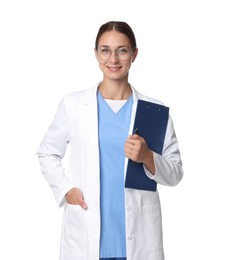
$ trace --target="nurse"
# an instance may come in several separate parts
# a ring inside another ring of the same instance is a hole
[[[93,87],[66,95],[61,101],[56,115],[40,145],[37,153],[42,171],[52,190],[59,206],[64,206],[64,214],[61,239],[60,260],[97,260],[101,259],[142,260],[164,260],[161,211],[158,190],[152,191],[129,188],[125,188],[126,168],[129,160],[143,165],[145,177],[158,184],[172,186],[177,185],[182,178],[183,174],[179,149],[171,117],[168,118],[163,147],[162,154],[158,154],[153,150],[149,149],[146,140],[138,133],[132,134],[138,100],[142,100],[161,105],[163,104],[159,101],[139,93],[129,82],[129,71],[132,64],[136,59],[138,51],[134,34],[130,26],[126,22],[111,21],[102,25],[98,32],[95,43],[95,55],[104,78]],[[64,156],[68,144],[70,148],[70,166],[67,172],[62,168],[62,160]]]

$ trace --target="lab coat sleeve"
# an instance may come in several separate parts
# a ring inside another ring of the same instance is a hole
[[[66,174],[62,166],[62,159],[65,154],[66,148],[69,141],[69,122],[66,111],[65,102],[65,98],[60,102],[58,110],[55,116],[53,121],[48,130],[38,149],[37,154],[41,166],[41,170],[45,178],[50,186],[52,190],[56,200],[59,206],[62,206],[66,200],[65,199],[65,195],[70,189],[74,187],[71,181]]]
[[[178,184],[181,180],[183,176],[183,171],[180,153],[178,146],[178,143],[174,129],[173,124],[171,117],[169,117],[166,133],[164,143],[162,155],[156,154],[158,153],[153,152],[153,156],[155,165],[155,175],[152,175],[144,166],[146,174],[149,178],[153,179],[158,183],[164,185],[170,186],[174,186]]]

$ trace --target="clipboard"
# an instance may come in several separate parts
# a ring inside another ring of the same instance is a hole
[[[161,155],[162,155],[164,140],[166,132],[169,115],[169,108],[165,106],[158,104],[142,100],[138,100],[137,108],[135,118],[133,132],[134,132],[136,128],[137,134],[144,138],[147,144],[149,149]],[[157,187],[157,183],[153,180],[148,177],[145,172],[142,163],[138,163],[128,160],[125,183],[125,187],[128,188],[143,190],[152,191],[156,191]]]

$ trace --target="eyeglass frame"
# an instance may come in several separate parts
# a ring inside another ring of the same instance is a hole
[[[113,52],[115,53],[119,60],[121,60],[125,61],[129,59],[130,58],[124,59],[120,58],[120,54],[117,51],[123,48],[129,49],[130,53],[131,56],[132,54],[136,49],[136,47],[135,47],[131,49],[127,46],[120,46],[113,50],[112,50],[107,46],[99,46],[106,49],[110,51],[110,54],[108,58],[104,59],[105,58],[100,57],[98,52],[99,50],[99,48],[96,49],[97,56],[102,60],[107,61],[109,59],[110,59],[111,56]]]

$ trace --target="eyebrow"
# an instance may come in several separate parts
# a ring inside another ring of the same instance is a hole
[[[129,46],[125,45],[120,45],[118,46],[117,47],[117,48],[128,47],[129,49]],[[105,47],[110,48],[110,46],[108,45],[101,45],[98,47]]]

